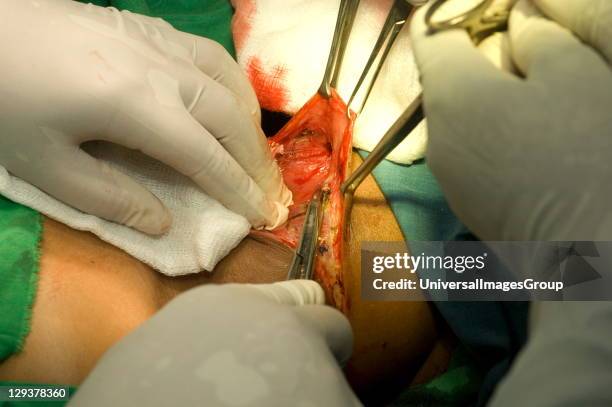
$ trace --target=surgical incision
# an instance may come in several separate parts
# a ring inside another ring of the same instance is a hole
[[[323,205],[323,215],[317,250],[317,259],[315,265],[315,277],[322,285],[326,292],[328,302],[342,310],[347,311],[349,304],[345,292],[343,271],[344,221],[344,204],[340,186],[346,176],[351,143],[353,117],[348,115],[346,106],[336,94],[328,99],[316,94],[269,142],[273,154],[280,166],[285,182],[293,194],[293,204],[290,208],[289,221],[282,227],[270,232],[257,232],[293,248],[297,245],[303,225],[305,209],[313,194],[320,189],[328,190],[329,194]]]

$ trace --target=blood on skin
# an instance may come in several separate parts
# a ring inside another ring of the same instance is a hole
[[[302,231],[306,207],[315,192],[320,189],[329,190],[329,195],[323,205],[323,213],[319,236],[315,266],[315,279],[323,286],[329,303],[346,312],[349,306],[344,290],[343,261],[344,239],[344,201],[340,187],[346,176],[351,143],[354,114],[348,114],[346,105],[334,91],[331,98],[327,99],[317,94],[273,137],[269,140],[270,148],[280,167],[286,184],[293,193],[294,204],[289,208],[289,221],[283,226],[273,231],[257,231],[253,233],[277,240],[292,248],[296,247]]]

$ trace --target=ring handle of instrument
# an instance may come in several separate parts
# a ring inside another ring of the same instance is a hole
[[[470,28],[466,25],[476,16],[479,16],[483,14],[485,10],[491,6],[493,0],[482,0],[472,8],[456,16],[437,22],[433,20],[434,15],[447,0],[436,0],[427,11],[425,17],[425,21],[429,29],[434,32],[457,28]]]

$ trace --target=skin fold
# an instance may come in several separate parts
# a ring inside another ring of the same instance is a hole
[[[163,276],[122,251],[100,240],[91,234],[74,230],[47,218],[44,225],[39,288],[33,311],[32,330],[26,341],[23,351],[0,364],[0,380],[79,385],[107,349],[146,320],[178,294],[201,284],[234,282],[247,283],[265,283],[284,280],[293,253],[281,244],[255,237],[248,237],[218,265],[214,273],[205,273],[177,278]],[[385,303],[379,302],[362,302],[360,298],[359,259],[359,242],[366,240],[402,240],[401,231],[377,184],[370,176],[357,192],[353,211],[347,265],[350,269],[347,290],[352,302],[349,316],[355,335],[354,356],[345,368],[349,379],[358,392],[364,392],[382,382],[389,382],[390,378],[402,385],[410,384],[417,374],[420,382],[439,372],[446,357],[440,355],[440,328],[430,305],[424,302]],[[433,353],[435,361],[429,371],[424,363]],[[355,169],[361,159],[354,153],[351,166]]]

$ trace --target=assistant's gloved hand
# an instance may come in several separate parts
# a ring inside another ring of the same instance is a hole
[[[428,162],[454,210],[463,222],[481,238],[487,240],[610,240],[612,233],[612,190],[609,186],[612,168],[612,2],[601,0],[521,0],[511,13],[508,42],[499,41],[525,78],[499,70],[476,49],[464,31],[456,30],[427,35],[423,19],[425,10],[421,10],[414,20],[412,36],[424,88],[424,100],[429,132]]]
[[[70,406],[167,406],[171,405],[190,406],[355,406],[360,404],[347,383],[336,361],[345,362],[351,354],[352,334],[347,320],[339,311],[323,305],[324,293],[320,286],[312,281],[296,280],[266,285],[241,285],[205,286],[191,290],[177,297],[150,320],[107,352],[73,398]]]
[[[237,65],[220,45],[210,40],[179,32],[161,20],[111,9],[85,5],[69,0],[3,0],[0,5],[3,22],[0,26],[0,165],[51,195],[83,211],[153,234],[164,233],[171,224],[170,215],[157,198],[135,181],[87,155],[78,147],[83,141],[104,140],[142,151],[190,177],[206,192],[230,209],[245,216],[256,227],[273,226],[286,220],[286,205],[292,199],[269,152],[265,138],[259,126],[260,113],[254,91]]]

